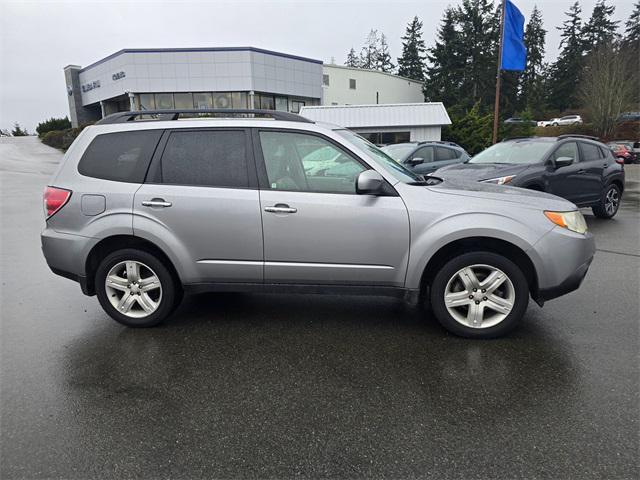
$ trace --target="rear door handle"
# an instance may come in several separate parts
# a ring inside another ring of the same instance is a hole
[[[296,213],[298,209],[294,208],[288,206],[290,205],[284,204],[279,203],[273,206],[268,206],[264,208],[265,213],[266,212],[273,213]]]
[[[586,173],[586,170],[582,169],[581,169],[576,173],[582,174]]]
[[[173,206],[171,202],[168,202],[161,198],[155,198],[151,200],[142,201],[142,205],[144,206],[151,207],[159,207],[164,208]]]

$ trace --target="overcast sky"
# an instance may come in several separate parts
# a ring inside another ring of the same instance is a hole
[[[457,5],[459,0],[383,1],[329,0],[255,1],[123,1],[117,2],[0,0],[0,128],[9,128],[16,121],[32,132],[39,121],[52,116],[64,116],[69,113],[63,73],[63,67],[69,64],[87,65],[123,48],[254,46],[319,59],[329,63],[334,56],[336,63],[342,63],[352,45],[358,52],[369,30],[375,28],[387,35],[393,59],[401,53],[401,37],[409,20],[417,14],[424,23],[423,33],[427,46],[432,45],[443,12],[447,5]],[[547,31],[547,57],[552,60],[557,54],[559,35],[555,27],[563,21],[565,12],[575,0],[515,0],[527,19],[535,3],[541,9]],[[624,23],[632,10],[634,0],[608,0],[616,6],[615,18]],[[581,0],[585,20],[591,13],[595,0]]]

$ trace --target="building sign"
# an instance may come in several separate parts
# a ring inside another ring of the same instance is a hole
[[[81,86],[82,92],[88,92],[96,88],[100,87],[100,80],[96,80],[85,84]]]
[[[115,81],[119,80],[120,79],[125,78],[126,75],[124,71],[119,71],[121,72],[114,73],[112,76],[112,80]]]

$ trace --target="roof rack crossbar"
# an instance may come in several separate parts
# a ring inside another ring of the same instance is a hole
[[[599,138],[594,136],[587,135],[581,134],[563,134],[558,136],[558,138],[583,138],[592,140],[599,141]]]
[[[275,120],[308,123],[313,123],[311,120],[293,113],[271,110],[251,109],[169,109],[167,110],[149,110],[118,112],[107,116],[97,122],[96,125],[113,124],[125,123],[131,121],[136,121],[136,117],[145,116],[150,116],[156,118],[145,118],[137,121],[153,121],[178,120],[181,115],[187,114],[197,116],[204,114],[212,114],[217,118],[224,118],[267,117]]]

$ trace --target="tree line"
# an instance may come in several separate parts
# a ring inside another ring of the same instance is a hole
[[[599,0],[588,18],[583,17],[581,4],[577,0],[565,14],[565,20],[557,28],[561,33],[558,58],[552,62],[545,61],[546,35],[542,12],[535,6],[526,24],[524,40],[527,50],[527,64],[524,72],[502,72],[501,113],[506,117],[517,113],[525,118],[544,119],[569,111],[585,112],[598,134],[606,136],[611,133],[612,126],[619,111],[639,103],[638,73],[640,69],[640,0],[635,2],[631,16],[623,24],[612,19],[616,8],[605,0]],[[372,29],[359,55],[351,48],[345,65],[389,72],[422,81],[425,101],[443,101],[455,123],[468,115],[475,116],[470,121],[491,121],[495,92],[501,9],[491,0],[461,0],[460,4],[446,8],[440,21],[435,43],[427,48],[422,37],[423,24],[417,16],[409,22],[402,40],[402,52],[395,65],[391,60],[385,35]]]

